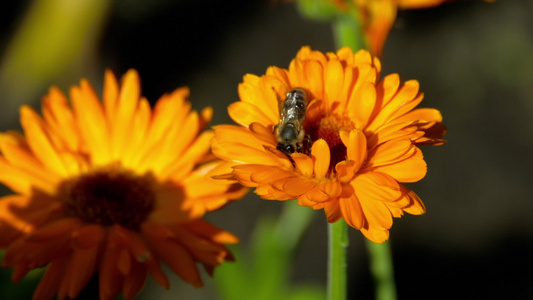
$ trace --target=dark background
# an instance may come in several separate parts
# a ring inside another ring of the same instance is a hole
[[[480,1],[460,1],[425,10],[401,11],[384,49],[382,74],[399,73],[402,79],[418,79],[426,96],[421,106],[439,108],[448,128],[447,145],[422,149],[429,167],[428,175],[421,182],[410,185],[424,201],[428,212],[422,216],[406,216],[395,221],[391,233],[397,287],[399,299],[533,299],[531,284],[533,280],[533,197],[532,189],[533,170],[533,0],[501,0],[491,4]],[[208,105],[215,107],[214,124],[231,122],[224,108],[238,99],[237,87],[245,73],[262,75],[270,64],[286,68],[301,46],[306,45],[321,51],[335,51],[330,24],[303,19],[293,3],[240,0],[228,1],[123,1],[114,2],[92,53],[48,82],[30,99],[23,99],[36,107],[52,82],[65,90],[86,76],[100,92],[104,69],[110,68],[120,75],[130,68],[136,68],[141,76],[144,95],[152,101],[180,86],[190,86],[192,106],[199,110]],[[325,216],[318,211],[298,250],[293,268],[293,283],[311,282],[325,286],[327,245]],[[207,217],[216,224],[238,235],[247,246],[258,213],[276,215],[282,203],[260,200],[251,193],[247,198]],[[372,299],[373,291],[363,237],[353,228],[350,232],[350,298]],[[216,299],[212,281],[206,278],[206,289],[197,290],[184,284],[173,275],[171,291],[166,291],[150,281],[140,296],[145,299]],[[0,55],[5,52],[29,6],[29,1],[12,2],[0,11]],[[18,109],[3,104],[8,96],[0,90],[2,130],[17,128]]]

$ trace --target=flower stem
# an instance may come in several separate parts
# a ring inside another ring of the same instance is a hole
[[[344,220],[342,219],[334,223],[328,223],[329,246],[328,261],[328,287],[327,292],[328,296],[327,300],[343,300],[347,299],[347,266],[346,255],[348,244],[349,244],[347,226]]]
[[[370,270],[374,279],[375,291],[375,300],[393,300],[397,299],[392,258],[390,246],[390,242],[386,242],[379,244],[366,239],[367,248],[370,258]]]
[[[389,242],[378,244],[366,239],[367,248],[370,259],[370,265],[371,273],[374,279],[375,289],[375,300],[393,300],[397,298],[396,293],[396,289],[394,279],[394,272],[391,251]],[[363,48],[367,48],[365,44],[363,32],[356,13],[351,12],[339,15],[333,22],[333,31],[337,48],[348,46],[355,52]],[[346,277],[339,279],[335,279],[335,276],[331,276],[334,266],[330,266],[330,280],[329,285],[332,286],[342,284],[345,289],[346,283]],[[333,244],[335,239],[330,237],[330,252],[335,246]],[[330,254],[330,264],[335,263],[331,256],[340,255],[342,254]],[[342,283],[331,283],[332,279],[342,281]],[[330,299],[346,299],[344,298],[333,298],[330,290]],[[330,235],[332,230],[330,226]],[[345,263],[344,257],[342,262]],[[346,236],[346,244],[348,243]]]

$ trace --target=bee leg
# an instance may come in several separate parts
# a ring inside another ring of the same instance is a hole
[[[309,135],[305,135],[305,137],[303,141],[302,142],[302,149],[301,153],[303,153],[309,156],[310,155],[310,151],[312,144],[312,143],[311,139]]]
[[[287,154],[287,156],[294,168],[295,167],[296,167],[295,161],[293,160],[290,154]]]

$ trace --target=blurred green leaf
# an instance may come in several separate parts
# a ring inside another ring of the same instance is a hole
[[[41,268],[30,271],[19,283],[15,284],[11,281],[12,269],[0,269],[0,283],[1,299],[31,299],[34,291],[38,283],[44,272],[45,268]],[[3,252],[0,255],[0,261],[2,260]]]
[[[290,294],[287,299],[288,300],[322,300],[326,299],[326,291],[323,287],[319,287],[311,285],[302,285],[296,287],[292,289]]]
[[[328,21],[334,18],[339,12],[339,8],[332,1],[322,0],[297,0],[298,7],[301,14],[306,17],[312,19],[320,21]]]
[[[42,0],[31,2],[23,19],[12,38],[0,63],[0,89],[4,98],[4,104],[12,107],[4,108],[11,112],[22,103],[28,103],[38,97],[46,87],[55,82],[56,78],[67,70],[72,70],[76,67],[85,67],[93,65],[89,59],[93,56],[107,15],[113,2],[104,0]]]
[[[244,254],[242,248],[237,246],[231,248],[236,257],[236,263],[226,263],[217,269],[215,279],[222,299],[228,300],[241,299],[267,300],[276,299],[325,299],[325,288],[310,285],[291,287],[289,280],[292,264],[293,253],[297,244],[310,221],[313,213],[312,209],[300,207],[293,200],[285,205],[283,213],[277,221],[272,218],[264,217],[259,220],[254,231],[249,255]]]

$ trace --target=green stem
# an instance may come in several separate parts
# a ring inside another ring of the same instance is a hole
[[[397,299],[394,277],[393,263],[389,241],[381,244],[375,243],[369,240],[366,240],[367,249],[370,257],[370,270],[374,279],[375,289],[375,299],[380,300],[393,300]]]
[[[397,298],[396,293],[396,289],[394,279],[394,273],[390,245],[388,242],[380,244],[374,243],[369,240],[366,240],[370,261],[370,267],[372,275],[374,279],[375,287],[375,299],[380,300],[393,300]],[[354,52],[365,47],[364,36],[360,25],[356,17],[357,14],[350,12],[338,15],[333,22],[333,31],[337,48],[347,46],[351,48]],[[346,278],[337,279],[345,282]],[[335,279],[330,275],[330,281]],[[343,298],[329,298],[332,299],[345,299]],[[330,249],[335,246],[330,245]],[[334,283],[330,283],[332,286]]]
[[[328,262],[328,287],[327,292],[328,296],[327,300],[343,300],[347,299],[347,265],[346,256],[347,248],[349,243],[347,226],[344,220],[342,219],[336,222],[328,224],[329,245]]]

